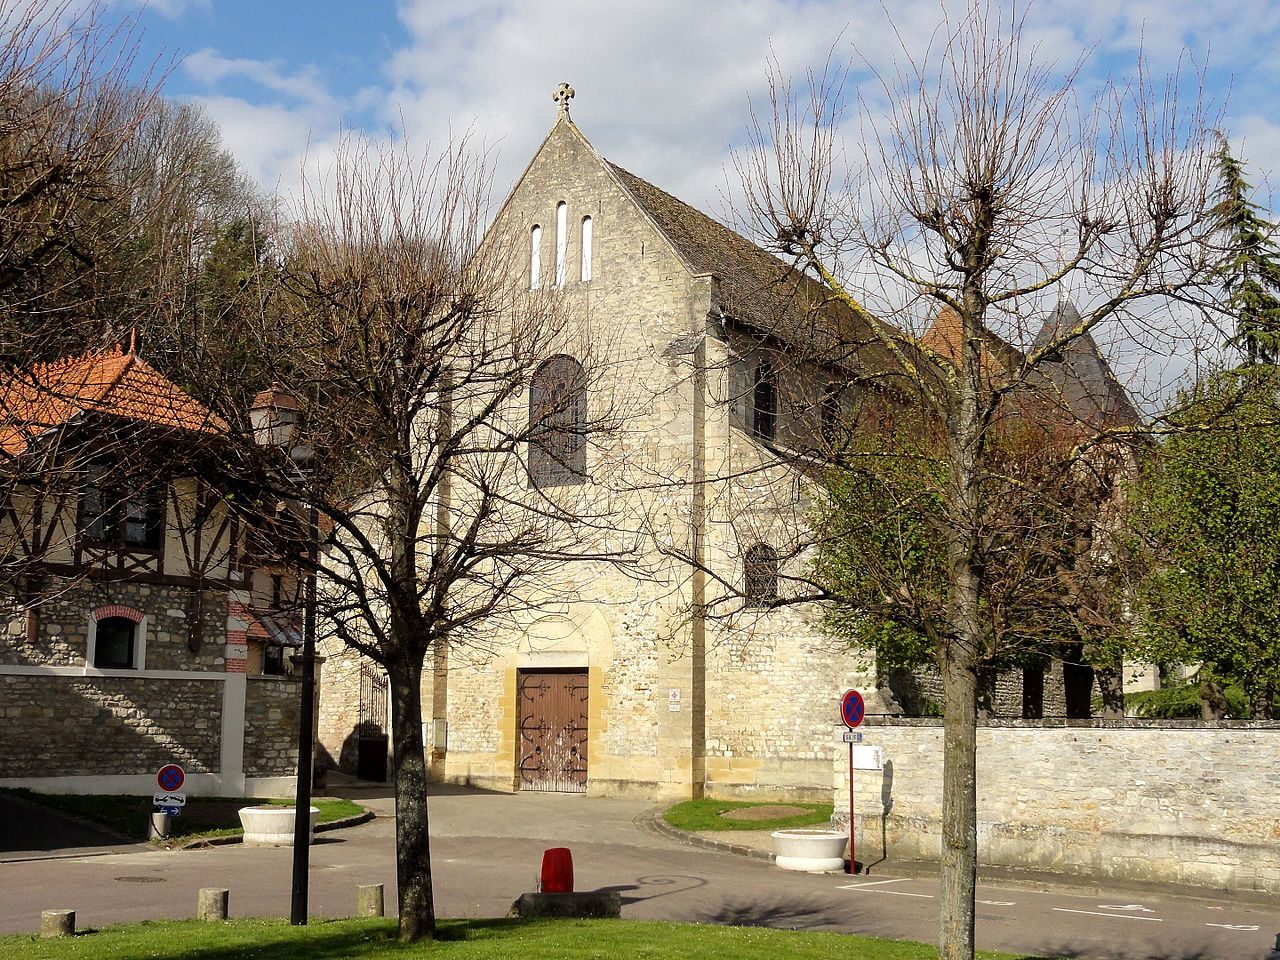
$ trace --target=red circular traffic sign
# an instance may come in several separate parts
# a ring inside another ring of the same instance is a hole
[[[855,690],[848,690],[843,695],[840,704],[841,721],[849,728],[855,728],[862,723],[865,715],[865,705],[861,694]]]
[[[157,773],[157,783],[162,791],[173,792],[180,790],[185,781],[185,772],[181,767],[175,764],[165,764]]]

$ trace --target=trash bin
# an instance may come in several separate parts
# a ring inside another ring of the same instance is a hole
[[[568,848],[552,848],[544,851],[541,874],[541,893],[572,893],[574,888],[573,866],[571,852]]]

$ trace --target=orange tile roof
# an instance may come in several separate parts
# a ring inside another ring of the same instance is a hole
[[[228,429],[226,422],[132,352],[117,349],[87,354],[37,366],[28,373],[19,374],[0,385],[0,451],[13,457],[22,453],[37,436],[61,428],[83,414],[95,414],[167,428],[214,435]]]

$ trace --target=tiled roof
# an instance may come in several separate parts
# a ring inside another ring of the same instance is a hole
[[[36,366],[32,371],[14,377],[0,385],[0,451],[11,456],[21,454],[37,436],[62,427],[85,414],[94,414],[167,428],[207,434],[223,433],[228,427],[224,421],[131,351],[125,352],[118,348]]]
[[[920,344],[933,353],[955,364],[959,363],[963,335],[960,315],[949,307],[944,307],[920,339]],[[1023,356],[1019,350],[989,330],[985,330],[980,355],[985,374],[990,377],[1005,374],[1022,361]]]
[[[1043,359],[1028,377],[1028,386],[1040,385],[1035,391],[1057,411],[1055,418],[1059,421],[1066,417],[1092,429],[1140,424],[1141,420],[1127,393],[1117,380],[1090,334],[1086,331],[1065,347],[1060,356]],[[954,310],[944,308],[921,338],[921,345],[952,363],[959,363],[962,320]],[[1023,352],[989,330],[985,332],[981,355],[984,375],[994,381],[1011,375],[1025,360]],[[1072,304],[1065,302],[1055,308],[1034,339],[1033,348],[1044,346],[1079,322],[1081,316]]]

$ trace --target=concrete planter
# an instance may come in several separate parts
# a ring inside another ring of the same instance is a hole
[[[244,833],[243,840],[244,845],[264,846],[269,845],[293,845],[295,825],[295,808],[279,806],[252,806],[241,808],[238,812]],[[319,811],[313,805],[310,809],[310,838],[314,840],[314,830]]]
[[[771,834],[776,854],[775,863],[781,869],[805,872],[831,872],[844,870],[844,853],[848,839],[847,834],[825,829],[790,829],[776,831]]]

